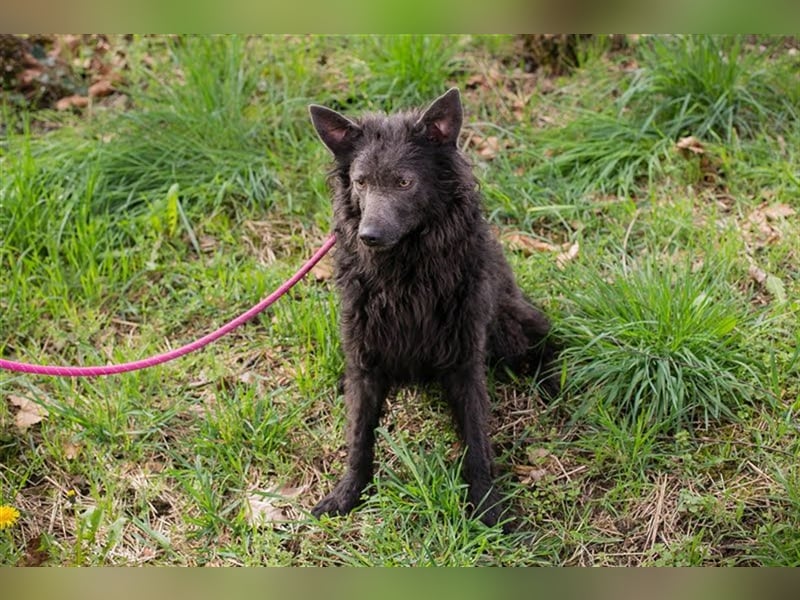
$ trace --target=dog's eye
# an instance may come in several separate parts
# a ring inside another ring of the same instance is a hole
[[[363,189],[365,187],[366,183],[365,179],[363,178],[359,178],[354,181],[355,185],[355,187],[359,189]]]
[[[404,178],[400,178],[398,182],[399,187],[404,188],[408,188],[411,184],[412,183],[410,179]]]

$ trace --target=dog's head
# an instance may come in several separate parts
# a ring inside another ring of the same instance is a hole
[[[425,111],[413,111],[388,115],[372,114],[353,120],[329,108],[312,104],[309,109],[313,124],[321,140],[334,156],[345,196],[359,215],[358,238],[365,246],[377,249],[391,247],[412,231],[419,230],[441,205],[438,200],[444,183],[454,178],[448,174],[448,156],[457,154],[456,144],[462,123],[463,113],[458,89],[452,88],[437,99]]]

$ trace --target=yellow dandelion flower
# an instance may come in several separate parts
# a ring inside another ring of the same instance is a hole
[[[14,525],[20,516],[19,511],[14,507],[6,505],[0,505],[0,530],[8,528]]]

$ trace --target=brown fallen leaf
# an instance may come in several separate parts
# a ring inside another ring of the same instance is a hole
[[[776,204],[766,207],[762,210],[763,214],[770,220],[774,221],[794,215],[796,212],[793,208],[786,204]]]
[[[208,254],[214,253],[218,249],[220,244],[216,238],[210,235],[205,234],[200,236],[199,240],[199,247],[202,252]]]
[[[517,120],[520,121],[526,120],[529,118],[526,110],[529,104],[531,96],[527,94],[513,99],[511,105],[512,113]]]
[[[324,281],[331,278],[333,274],[333,264],[331,256],[327,256],[321,260],[312,268],[311,272],[317,281]]]
[[[702,154],[706,152],[703,144],[698,139],[693,136],[688,136],[680,139],[676,142],[675,147],[679,150],[684,150],[696,154]]]
[[[496,157],[496,156],[500,150],[500,142],[498,136],[492,136],[484,137],[479,135],[475,135],[470,138],[470,143],[475,149],[479,156],[487,160],[491,160]]]
[[[519,232],[508,232],[501,235],[501,240],[506,243],[511,250],[518,251],[526,255],[530,255],[536,252],[542,252],[546,251],[551,252],[559,250],[556,246],[521,233]]]
[[[81,445],[77,443],[69,442],[64,442],[62,448],[63,446],[64,455],[67,460],[73,460],[78,457],[81,451]]]
[[[748,273],[751,278],[752,279],[759,284],[763,284],[766,280],[768,276],[766,272],[761,269],[754,264],[749,267]]]
[[[298,516],[289,504],[288,500],[296,497],[306,490],[306,485],[298,487],[291,487],[287,486],[274,488],[267,492],[250,491],[245,498],[246,504],[246,519],[249,524],[255,526],[262,526],[295,520]]]
[[[10,403],[19,409],[15,417],[15,424],[19,429],[24,430],[42,421],[48,415],[48,411],[45,408],[29,399],[20,396],[10,395],[8,399]]]
[[[770,205],[765,202],[751,212],[742,228],[745,239],[759,248],[772,244],[780,240],[783,234],[780,222],[796,213],[795,209],[786,204],[774,204]]]
[[[256,382],[258,375],[253,371],[245,371],[238,376],[238,380],[242,383],[249,385],[253,384]]]
[[[748,272],[749,276],[775,300],[778,304],[782,304],[786,302],[786,295],[784,283],[780,278],[763,270],[753,263],[749,267]]]
[[[50,54],[53,56],[57,56],[62,52],[62,48],[66,49],[71,53],[75,53],[81,44],[82,40],[82,36],[73,34],[65,34],[56,36],[54,43],[54,47]]]
[[[60,99],[54,104],[57,111],[64,111],[74,107],[77,108],[85,108],[89,103],[89,98],[87,97],[76,95],[70,95],[72,96],[67,96]]]
[[[549,472],[545,469],[528,465],[515,465],[513,468],[514,472],[520,477],[520,482],[524,484],[530,484],[535,483],[543,479]]]
[[[24,87],[28,87],[34,84],[43,74],[43,70],[37,66],[37,67],[25,69],[18,74],[17,77],[19,84]]]
[[[91,97],[102,97],[107,96],[114,92],[114,88],[112,84],[108,79],[102,79],[91,85],[88,89],[88,95]]]
[[[564,252],[563,252],[556,257],[556,263],[559,269],[563,270],[566,266],[566,264],[578,256],[579,252],[579,243],[575,242]]]
[[[38,567],[44,564],[48,560],[49,555],[45,548],[46,546],[43,542],[41,532],[27,540],[25,544],[25,553],[18,563],[19,566],[32,567]]]

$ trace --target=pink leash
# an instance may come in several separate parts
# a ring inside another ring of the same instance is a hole
[[[333,233],[321,247],[295,274],[267,297],[243,314],[216,330],[195,341],[176,349],[145,359],[121,364],[89,367],[55,366],[48,366],[31,364],[0,359],[0,368],[18,372],[65,377],[90,377],[115,374],[142,369],[170,361],[204,347],[230,332],[266,309],[304,277],[332,247],[337,239]]]

